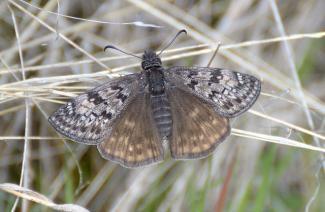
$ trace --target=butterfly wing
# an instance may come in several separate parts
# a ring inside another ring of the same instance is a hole
[[[225,69],[202,67],[173,67],[165,70],[165,76],[167,81],[183,90],[190,92],[214,106],[216,112],[225,117],[235,117],[248,110],[252,106],[259,96],[261,88],[261,82],[253,76]]]
[[[170,146],[171,154],[174,159],[195,159],[205,157],[215,150],[218,145],[230,134],[230,127],[228,119],[216,113],[212,105],[208,104],[200,99],[200,98],[188,92],[182,90],[176,87],[167,90],[167,94],[169,99],[172,113],[173,121],[172,135],[170,141]]]
[[[152,116],[149,93],[141,93],[134,98],[127,107],[127,108],[123,115],[117,122],[112,129],[111,136],[98,145],[98,150],[105,159],[111,160],[129,168],[133,168],[143,166],[161,161],[163,160],[163,149],[162,142],[159,137],[159,134]]]
[[[99,143],[110,134],[112,126],[115,121],[123,112],[125,108],[138,92],[144,89],[144,81],[141,74],[133,74],[110,80],[110,81],[72,99],[66,104],[62,106],[48,118],[50,123],[58,132],[75,141],[86,144],[97,144]]]

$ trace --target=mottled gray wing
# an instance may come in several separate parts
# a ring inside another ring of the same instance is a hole
[[[253,76],[225,69],[201,67],[173,67],[166,70],[165,73],[166,80],[170,83],[186,91],[190,92],[206,101],[210,103],[215,107],[215,111],[221,115],[227,117],[235,117],[248,110],[252,106],[259,96],[261,88],[261,82]]]
[[[116,124],[113,126],[111,135],[108,138],[98,145],[98,150],[105,159],[111,160],[129,168],[134,168],[162,161],[164,157],[162,142],[159,137],[159,134],[153,119],[149,93],[143,93],[136,96],[127,107],[121,118],[117,120]]]
[[[58,132],[75,141],[86,144],[97,144],[99,143],[110,134],[114,122],[121,114],[129,103],[137,93],[144,89],[144,81],[141,74],[133,74],[114,79],[107,82],[72,99],[66,104],[62,106],[48,118],[50,123]]]
[[[216,149],[216,148],[230,133],[230,127],[228,118],[224,117],[217,113],[215,111],[212,105],[203,101],[198,97],[188,92],[182,90],[177,87],[167,89],[167,93],[170,103],[173,120],[172,135],[170,141],[170,146],[171,154],[174,159],[193,159],[202,158],[207,156]]]

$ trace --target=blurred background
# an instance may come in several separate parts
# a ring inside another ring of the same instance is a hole
[[[324,152],[325,76],[325,32],[325,0],[289,0],[285,1],[261,0],[201,0],[165,0],[161,1],[115,0],[100,1],[74,0],[65,1],[55,0],[2,0],[0,4],[0,187],[0,207],[2,211],[47,211],[60,206],[48,204],[50,200],[58,204],[72,204],[65,207],[81,212],[80,206],[91,211],[292,211],[325,211],[324,159],[320,151]],[[186,29],[189,34],[180,36],[176,41],[162,56],[164,66],[184,65],[189,66],[206,66],[218,42],[222,45],[210,66],[227,68],[254,75],[263,81],[261,97],[250,111],[232,120],[232,135],[208,158],[192,161],[174,161],[169,158],[157,165],[138,169],[127,169],[101,158],[95,146],[82,145],[60,137],[47,121],[47,117],[69,99],[114,77],[141,71],[139,60],[115,51],[103,52],[103,47],[109,43],[127,51],[142,54],[147,48],[158,50],[181,29]],[[17,200],[17,196],[28,198],[35,201]],[[31,190],[22,190],[23,186]]]

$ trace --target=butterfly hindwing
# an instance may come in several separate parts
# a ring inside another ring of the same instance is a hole
[[[159,162],[163,160],[163,149],[162,142],[159,137],[159,134],[153,119],[150,103],[150,98],[149,93],[139,93],[130,103],[121,117],[116,123],[112,129],[112,133],[108,138],[98,145],[99,151],[104,158],[117,162],[126,167],[133,168]]]
[[[167,90],[167,94],[169,99],[172,113],[173,121],[172,135],[169,142],[171,154],[174,159],[195,159],[205,157],[215,150],[218,144],[220,144],[230,133],[230,127],[228,118],[223,117],[216,113],[211,105],[201,101],[198,97],[188,92],[182,90],[176,87]]]
[[[226,117],[235,117],[248,110],[254,103],[260,94],[261,86],[261,82],[253,76],[225,69],[202,67],[173,67],[165,70],[165,76],[167,80],[176,86],[182,89],[190,92],[213,105],[219,114]]]
[[[130,101],[139,90],[143,89],[143,81],[140,74],[133,74],[114,79],[110,80],[110,81],[74,98],[60,108],[49,117],[49,121],[56,130],[67,137],[78,142],[88,144],[97,144],[99,143],[110,134],[112,126],[117,117],[119,117]]]

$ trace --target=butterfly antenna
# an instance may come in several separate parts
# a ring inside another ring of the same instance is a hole
[[[120,49],[112,45],[108,45],[104,47],[104,51],[106,51],[108,49],[114,49],[123,53],[127,55],[128,55],[138,58],[142,60],[142,58],[132,53],[127,52]]]
[[[208,63],[207,67],[211,67],[210,66],[218,51],[221,45],[221,42],[218,42],[218,44],[211,58],[210,57],[210,61]]]
[[[183,33],[187,34],[187,31],[185,29],[181,29],[183,30],[180,30],[168,44],[162,49],[158,55],[159,57],[163,52],[164,50],[168,48],[168,47],[172,45],[172,44],[179,35]]]

